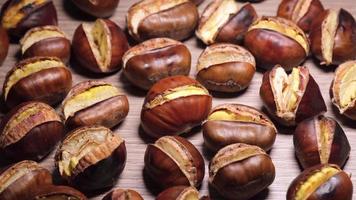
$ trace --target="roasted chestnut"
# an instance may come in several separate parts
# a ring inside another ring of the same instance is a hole
[[[199,25],[196,31],[196,34],[198,38],[208,45],[219,42],[234,43],[241,43],[249,27],[257,18],[257,14],[253,6],[248,3],[243,5],[239,3],[234,0],[214,0],[207,6],[203,12],[199,22]]]
[[[307,119],[299,123],[295,131],[293,138],[296,155],[300,163],[304,169],[320,164],[336,164],[341,167],[344,165],[350,153],[350,145],[346,136],[341,126],[333,119],[328,117],[320,116],[315,117]]]
[[[9,167],[0,173],[0,200],[12,200],[29,199],[32,197],[33,193],[38,187],[52,184],[52,176],[50,172],[46,169],[42,167],[38,164],[36,162],[32,161],[25,160],[15,164]]]
[[[169,76],[180,75],[189,75],[191,64],[191,55],[189,49],[182,43],[178,41],[167,38],[154,38],[146,41],[133,47],[126,52],[123,57],[123,63],[124,73],[130,82],[139,87],[146,90],[150,89],[152,85],[161,79]]]
[[[207,90],[200,84],[197,81],[186,76],[173,76],[161,80],[152,86],[147,95],[144,102],[141,113],[141,125],[144,131],[150,136],[156,138],[166,135],[177,135],[188,131],[192,128],[201,124],[207,117],[210,111],[212,104],[212,98]]]
[[[93,16],[100,18],[104,18],[109,17],[113,15],[119,3],[119,0],[94,0],[96,1],[88,0],[72,0],[73,3],[81,10]]]
[[[199,193],[195,187],[189,186],[175,186],[167,189],[162,192],[157,196],[156,200],[199,200]]]
[[[97,19],[94,24],[85,23],[81,24],[75,31],[72,43],[73,51],[75,58],[78,62],[80,66],[89,70],[93,72],[100,73],[109,73],[114,71],[118,71],[121,67],[122,58],[124,54],[129,48],[128,42],[125,35],[119,26],[113,22],[107,19]]]
[[[69,61],[71,44],[65,33],[60,30],[57,26],[42,26],[40,27],[36,27],[29,30],[20,41],[21,46],[21,50],[23,57],[28,58],[26,57],[45,56],[56,57],[60,58],[63,62],[67,63]]]
[[[126,162],[126,149],[124,140],[119,135],[115,134],[109,129],[102,126],[84,126],[73,131],[64,139],[55,156],[56,166],[58,167],[59,173],[69,184],[86,193],[93,194],[109,189],[116,183],[118,177],[123,170]]]
[[[57,13],[54,5],[51,0],[7,0],[3,5],[1,9],[1,25],[7,30],[9,34],[13,36],[17,39],[23,36],[28,29],[39,26],[52,25],[57,25]]]
[[[227,146],[218,151],[211,161],[209,167],[209,184],[223,197],[227,199],[242,200],[249,199],[270,185],[274,181],[275,175],[275,167],[269,155],[259,147],[240,143],[236,143]]]
[[[284,18],[274,17],[262,17],[254,22],[246,33],[244,42],[245,46],[255,57],[257,64],[257,66],[268,70],[279,64],[288,71],[302,63],[309,54],[309,42],[305,33],[293,22]]]
[[[314,56],[319,59],[322,65],[336,65],[349,60],[356,59],[356,23],[354,18],[350,13],[343,9],[337,10],[327,10],[320,14],[313,22],[311,31],[309,36],[311,43],[311,50]]]
[[[286,198],[288,200],[310,199],[321,200],[335,199],[350,200],[352,199],[353,190],[353,186],[350,177],[336,165],[318,165],[307,169],[294,179],[289,187]]]
[[[140,41],[146,40],[152,38],[163,37],[167,37],[178,40],[182,40],[188,38],[194,31],[198,23],[199,17],[198,9],[192,0],[172,0],[168,1],[164,0],[143,0],[136,3],[130,7],[127,16],[127,25],[129,33],[135,40]]]
[[[264,104],[271,116],[275,118],[281,125],[288,126],[293,126],[305,119],[315,116],[324,112],[327,110],[325,103],[320,91],[319,87],[310,73],[307,67],[302,66],[294,68],[289,76],[281,66],[277,66],[263,75],[262,84],[260,90],[260,95]]]
[[[9,39],[6,31],[0,26],[0,65],[2,64],[6,57],[8,53],[9,45]]]
[[[134,190],[128,189],[115,189],[104,196],[102,200],[143,200],[143,198],[139,193]]]
[[[0,124],[0,150],[8,160],[14,161],[25,160],[25,159],[38,161],[47,156],[59,141],[61,140],[65,133],[63,124],[60,118],[53,108],[46,104],[39,102],[25,102],[12,109],[3,119]]]
[[[252,54],[248,51],[242,47],[236,45],[224,43],[218,43],[220,44],[215,44],[208,47],[204,50],[198,59],[197,68],[197,80],[201,83],[208,89],[213,91],[226,92],[238,92],[245,89],[249,86],[252,79],[255,73],[256,69],[256,65],[255,60]]]
[[[111,128],[118,124],[127,116],[129,109],[129,103],[127,97],[116,87],[108,83],[101,81],[85,81],[80,83],[79,83],[72,88],[65,99],[63,100],[61,110],[67,126],[71,128],[92,125],[100,125]]]
[[[163,189],[170,188],[168,187],[183,185],[196,187],[200,186],[204,177],[205,171],[204,159],[196,148],[187,139],[177,136],[163,136],[157,140],[154,144],[149,144],[146,150],[144,159],[145,163],[145,173],[159,186]]]
[[[58,103],[66,96],[72,85],[72,76],[70,71],[60,59],[53,57],[33,57],[21,61],[7,73],[4,83],[3,92],[4,101],[8,107],[13,107],[23,102],[35,100],[36,101],[41,101],[53,105]]]
[[[33,196],[27,200],[87,200],[87,197],[83,194],[75,189],[67,186],[44,185],[37,188],[34,192]]]

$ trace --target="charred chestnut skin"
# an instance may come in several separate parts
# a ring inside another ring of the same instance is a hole
[[[41,199],[45,200],[54,198],[60,200],[66,200],[70,199],[81,200],[87,200],[87,197],[83,194],[75,189],[67,186],[43,185],[45,186],[43,186],[38,187],[36,191],[35,189],[34,195],[28,200],[36,200]]]
[[[113,190],[104,196],[102,200],[143,200],[143,198],[137,191],[130,189],[122,189],[118,188],[118,189]]]
[[[6,31],[1,26],[0,28],[0,48],[1,46],[0,53],[0,65],[2,64],[6,57],[8,53],[9,45],[9,39]]]
[[[180,199],[181,196],[185,189],[186,190],[194,190],[197,194],[198,192],[194,187],[182,186],[173,186],[175,187],[171,187],[163,191],[157,196],[156,200],[176,200]]]
[[[78,8],[86,13],[99,18],[105,18],[109,17],[113,15],[120,1],[121,0],[105,0],[93,1],[95,2],[88,0],[72,0],[72,1]]]

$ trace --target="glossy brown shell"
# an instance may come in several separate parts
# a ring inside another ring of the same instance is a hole
[[[0,67],[1,65],[5,59],[8,53],[9,45],[9,40],[6,30],[1,27],[0,28],[0,47],[1,45],[0,52]]]
[[[73,3],[79,8],[83,11],[93,16],[100,18],[104,18],[109,17],[114,14],[115,11],[118,5],[120,0],[98,0],[94,1],[88,0],[72,0]]]
[[[143,198],[137,191],[129,189],[122,189],[118,188],[110,192],[104,196],[102,200],[143,200]]]
[[[45,200],[49,199],[64,200],[68,200],[72,199],[77,200],[87,200],[87,197],[83,194],[75,189],[67,186],[60,186],[48,185],[44,185],[46,186],[42,186],[38,187],[33,196],[28,200],[39,200],[37,199]]]
[[[180,199],[182,192],[184,192],[185,189],[189,189],[196,190],[194,187],[182,186],[173,186],[175,187],[171,187],[163,191],[157,196],[156,200],[178,200],[178,197]],[[196,192],[198,192],[197,190]]]

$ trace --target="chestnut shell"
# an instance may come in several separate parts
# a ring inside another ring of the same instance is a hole
[[[104,196],[102,200],[143,200],[143,198],[139,193],[134,190],[128,189],[118,189],[120,188],[113,190]]]
[[[44,185],[46,186],[41,186],[35,191],[33,196],[28,200],[39,200],[37,199],[45,200],[49,200],[53,199],[58,200],[72,200],[70,199],[77,200],[87,200],[87,198],[85,195],[78,191],[73,188],[66,186],[65,186],[64,186]]]
[[[1,46],[0,51],[0,65],[2,64],[6,57],[8,53],[9,45],[9,39],[7,33],[4,28],[0,27],[0,48]]]
[[[157,196],[156,200],[180,200],[178,199],[186,200],[181,198],[182,191],[183,193],[185,189],[192,190],[197,190],[193,187],[183,186],[173,186],[175,187],[171,187],[163,191]],[[196,191],[197,193],[199,192],[197,191]]]
[[[121,0],[98,0],[94,1],[88,0],[72,0],[73,3],[79,8],[83,11],[93,16],[100,18],[104,18],[109,17],[114,14],[115,11],[120,1]]]

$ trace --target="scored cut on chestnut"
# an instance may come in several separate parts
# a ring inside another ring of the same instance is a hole
[[[305,119],[315,116],[324,112],[326,112],[327,109],[319,87],[310,73],[307,67],[302,66],[293,68],[292,72],[288,75],[281,66],[276,66],[271,70],[267,72],[263,75],[262,84],[260,88],[260,96],[265,106],[272,117],[275,118],[278,123],[285,126],[293,126]]]
[[[116,87],[103,81],[93,81],[89,80],[76,84],[70,91],[62,103],[61,109],[66,125],[71,128],[92,125],[100,125],[111,128],[120,123],[127,115],[129,111],[129,103],[127,97]]]
[[[225,43],[219,43],[207,47],[198,58],[197,69],[197,80],[201,83],[208,89],[213,91],[226,92],[238,92],[245,89],[249,86],[254,75],[256,70],[256,65],[255,60],[252,54],[248,51],[242,47],[237,45]]]
[[[172,76],[161,80],[154,84],[147,94],[141,112],[141,125],[144,131],[150,136],[156,138],[166,135],[176,135],[188,132],[192,128],[201,124],[207,117],[211,109],[212,103],[212,98],[207,90],[200,83],[193,79],[186,76]]]
[[[9,45],[9,40],[6,30],[0,26],[0,48],[1,46],[0,51],[0,65],[2,64],[6,57],[8,53]]]
[[[76,189],[66,186],[45,185],[44,185],[37,188],[31,198],[27,199],[30,200],[78,200],[87,200],[87,197]]]
[[[205,166],[203,157],[195,147],[195,146],[186,139],[178,136],[163,136],[157,140],[154,144],[149,144],[146,149],[144,161],[145,161],[145,172],[160,188],[165,189],[170,187],[182,185],[189,186],[198,187],[201,185],[205,172]]]
[[[296,155],[300,163],[304,169],[320,164],[329,164],[327,163],[335,164],[341,167],[344,165],[349,156],[350,152],[350,145],[348,140],[341,126],[333,119],[328,117],[320,116],[315,116],[317,117],[307,119],[299,123],[294,133],[293,138]]]
[[[130,189],[122,189],[118,188],[110,192],[106,195],[104,196],[102,200],[143,200],[143,198],[137,191]]]
[[[136,86],[146,90],[150,89],[154,83],[169,76],[182,75],[189,75],[191,64],[191,54],[188,48],[182,42],[167,38],[154,38],[139,44],[133,47],[126,52],[123,57],[123,71],[128,80]]]
[[[98,19],[93,23],[84,23],[78,26],[74,34],[72,44],[73,51],[74,55],[80,66],[93,72],[98,73],[108,73],[120,70],[122,63],[122,58],[125,52],[129,49],[129,45],[125,35],[119,26],[112,21],[107,19]]]
[[[72,1],[78,8],[86,13],[99,18],[104,18],[109,17],[113,15],[115,11],[118,6],[120,0],[94,0],[96,1],[90,0],[72,0]]]
[[[173,186],[175,187],[171,187],[163,191],[157,196],[156,200],[199,200],[199,193],[197,189],[195,187],[191,186]]]
[[[253,6],[249,3],[245,4],[241,4],[234,0],[214,0],[205,8],[200,19],[196,34],[198,38],[208,45],[219,42],[234,43],[238,44],[242,42],[245,34],[252,23],[254,21],[257,19],[257,14]]]

